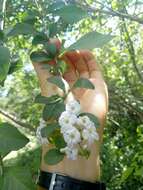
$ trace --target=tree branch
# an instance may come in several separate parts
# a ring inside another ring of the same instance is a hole
[[[91,6],[84,1],[84,8],[93,13],[97,12],[101,13],[115,17],[117,17],[127,19],[131,21],[134,21],[140,23],[138,24],[143,24],[143,19],[140,18],[134,15],[127,14],[119,11],[114,11],[113,9],[106,6],[100,2],[98,1],[96,1],[94,2],[101,5],[101,8],[98,8]]]
[[[143,82],[143,78],[137,66],[136,62],[136,58],[134,46],[132,41],[128,30],[125,22],[123,20],[124,28],[125,32],[127,36],[127,38],[126,42],[130,56],[132,63],[137,74],[137,75],[141,82]]]
[[[0,0],[0,15],[1,13],[0,17],[1,15],[0,20],[0,30],[3,30],[4,26],[4,22],[5,14],[6,4],[7,0]]]
[[[0,109],[0,114],[1,114],[6,118],[10,120],[19,126],[30,130],[31,131],[35,131],[33,127],[29,124],[25,123],[22,122],[17,120],[16,118],[15,120],[15,117],[4,111]]]

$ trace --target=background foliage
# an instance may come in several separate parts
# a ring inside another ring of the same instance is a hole
[[[77,1],[71,0],[65,1],[59,0],[53,0],[49,1],[43,0],[39,1],[35,0],[31,1],[23,0],[7,0],[4,14],[0,13],[0,25],[4,19],[4,30],[0,30],[0,45],[9,48],[10,52],[10,58],[8,50],[4,51],[0,48],[0,63],[8,62],[7,67],[0,65],[5,70],[0,70],[1,77],[0,98],[0,130],[1,132],[5,121],[10,123],[18,129],[14,134],[17,135],[23,135],[21,147],[26,144],[24,148],[18,151],[14,151],[7,155],[10,151],[19,149],[20,147],[14,146],[8,147],[8,152],[3,152],[2,146],[6,146],[7,142],[0,133],[0,141],[6,142],[0,145],[0,153],[1,167],[0,171],[4,170],[4,180],[0,176],[0,187],[4,190],[27,190],[34,189],[34,183],[36,178],[39,165],[40,155],[40,149],[35,140],[35,130],[38,125],[41,114],[42,106],[34,103],[34,99],[40,92],[37,79],[29,58],[31,51],[37,50],[37,45],[41,40],[45,40],[44,35],[51,37],[58,36],[65,42],[66,47],[75,42],[82,36],[94,30],[103,34],[110,34],[114,36],[113,40],[101,49],[96,49],[93,51],[96,55],[96,59],[101,66],[109,89],[109,97],[110,101],[108,119],[104,134],[104,142],[101,155],[102,161],[102,180],[106,183],[109,190],[143,190],[143,151],[142,147],[143,143],[143,97],[142,99],[143,88],[142,84],[143,80],[142,70],[143,50],[143,15],[142,10],[143,6],[143,2],[139,0],[103,0],[99,1],[93,0],[81,0]],[[74,10],[74,14],[67,15],[72,10],[65,10],[65,4],[75,5],[78,4],[78,8]],[[24,176],[29,176],[29,181],[24,181]],[[30,143],[26,145],[28,136]],[[4,1],[1,0],[1,6]],[[7,71],[9,76],[6,77]],[[83,9],[78,10],[79,7]]]

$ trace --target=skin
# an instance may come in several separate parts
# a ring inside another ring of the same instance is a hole
[[[44,145],[42,148],[42,153],[41,170],[51,172],[55,172],[70,176],[79,179],[92,182],[100,181],[100,161],[99,157],[100,151],[100,147],[102,143],[102,138],[105,121],[108,108],[108,98],[107,87],[104,81],[99,65],[97,64],[93,55],[90,51],[86,50],[79,51],[73,51],[65,53],[60,59],[64,60],[68,65],[68,69],[64,76],[64,78],[71,87],[75,81],[80,77],[88,78],[95,86],[95,90],[83,89],[77,89],[73,91],[70,95],[74,96],[78,101],[79,99],[83,111],[91,113],[98,117],[100,123],[100,127],[98,129],[100,140],[94,144],[91,148],[91,154],[88,160],[84,158],[79,157],[77,160],[73,161],[66,158],[65,157],[63,161],[56,165],[52,166],[47,165],[44,161],[43,157],[47,150],[50,149],[51,145]],[[43,69],[43,65],[47,63],[33,63],[36,72],[39,80],[41,91],[42,96],[50,96],[57,93],[61,94],[61,91],[55,86],[47,82],[47,78],[51,75],[47,70]],[[44,189],[38,186],[38,190],[44,190]]]

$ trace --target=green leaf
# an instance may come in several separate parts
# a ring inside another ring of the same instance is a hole
[[[120,183],[122,183],[127,180],[127,179],[133,172],[134,168],[133,167],[129,167],[128,169],[124,171],[121,177],[121,179]]]
[[[5,36],[3,31],[1,29],[0,31],[0,43],[4,41]]]
[[[46,34],[41,32],[41,33],[36,34],[33,39],[32,42],[33,45],[44,44],[48,42],[48,38]]]
[[[54,95],[49,97],[41,96],[40,94],[36,96],[38,97],[35,98],[35,103],[46,104],[55,104],[57,102],[61,101],[61,97],[58,95]]]
[[[100,48],[107,43],[112,39],[113,39],[114,36],[112,36],[109,34],[102,34],[95,31],[91,32],[90,32],[86,34],[83,36],[73,44],[69,47],[68,48],[69,50],[78,49],[91,49],[89,50],[96,48]]]
[[[47,53],[40,51],[38,52],[32,52],[30,56],[31,61],[34,62],[44,62],[51,61],[51,57],[50,59],[49,56]]]
[[[72,5],[68,5],[61,8],[55,11],[54,14],[60,16],[66,23],[71,24],[75,23],[83,19],[84,18],[88,17],[88,15],[87,11],[83,10],[80,6],[79,8],[77,5],[70,4]]]
[[[41,133],[42,137],[50,137],[56,129],[59,129],[60,127],[58,123],[51,123],[53,124],[48,124],[48,126],[41,129]]]
[[[32,24],[32,25],[36,22],[37,18],[38,15],[39,17],[39,13],[38,10],[29,10],[26,12],[24,12],[23,18],[23,22],[30,24]]]
[[[56,55],[58,51],[56,45],[54,44],[46,43],[44,46],[45,49],[48,53],[51,58],[55,58]]]
[[[85,115],[89,117],[92,122],[94,123],[96,128],[98,128],[100,125],[98,118],[94,115],[90,113],[89,113],[86,112],[82,113],[78,116],[85,116]]]
[[[53,23],[48,26],[49,30],[49,37],[54,37],[58,32],[58,24],[57,23]]]
[[[65,110],[65,106],[63,102],[58,102],[58,103],[47,105],[45,105],[43,112],[43,118],[44,120],[48,120],[53,118],[54,119],[59,117],[61,113]]]
[[[59,76],[53,76],[47,79],[48,81],[49,82],[56,85],[57,86],[65,92],[65,85],[61,77]]]
[[[25,23],[17,23],[7,35],[10,36],[24,35],[35,34],[35,30],[33,26],[31,24]]]
[[[8,74],[12,74],[12,73],[17,71],[21,69],[23,66],[23,65],[20,59],[18,58],[20,57],[13,57],[11,61],[9,69]]]
[[[54,139],[54,143],[57,149],[60,149],[66,147],[66,144],[62,136],[60,135],[56,135]]]
[[[47,12],[50,13],[54,12],[54,11],[62,8],[66,5],[65,4],[63,1],[59,0],[58,1],[53,3],[48,6]]]
[[[91,89],[95,89],[94,84],[93,86],[92,81],[91,83],[88,79],[84,78],[81,78],[79,79],[74,83],[73,88],[84,88]]]
[[[57,149],[51,149],[45,154],[44,158],[45,162],[49,165],[53,165],[57,164],[63,160],[64,158],[64,154],[62,153]]]
[[[11,168],[7,168],[7,170],[5,174],[4,179],[3,185],[2,188],[1,186],[2,190],[34,190],[35,188],[34,189],[34,184],[32,182],[32,177],[30,172],[28,168],[22,167],[24,168],[20,168],[10,167]]]
[[[15,127],[8,123],[1,123],[0,126],[0,153],[3,154],[7,153],[14,150],[17,150],[25,146],[29,141],[29,139],[19,132]]]
[[[8,48],[1,46],[0,47],[0,82],[2,82],[6,77],[9,70],[9,69],[10,63],[9,65],[10,61],[10,53]]]

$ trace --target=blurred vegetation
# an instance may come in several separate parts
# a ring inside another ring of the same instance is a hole
[[[107,122],[104,133],[104,141],[101,154],[102,175],[102,179],[107,185],[107,190],[142,190],[143,188],[143,100],[143,24],[141,20],[143,21],[143,2],[140,0],[103,0],[99,1],[89,0],[80,0],[76,2],[82,7],[88,10],[90,17],[82,20],[75,24],[66,24],[61,20],[58,21],[58,32],[56,36],[65,41],[67,46],[89,31],[95,30],[101,33],[111,33],[115,38],[109,43],[105,45],[102,49],[94,49],[97,61],[101,66],[109,91],[109,99],[110,101]],[[21,128],[24,133],[33,137],[35,129],[38,125],[41,115],[42,107],[34,103],[34,99],[40,91],[37,79],[29,58],[30,53],[32,49],[32,41],[33,37],[29,35],[11,36],[6,42],[11,52],[11,58],[13,65],[6,80],[5,80],[0,88],[0,121],[8,121]],[[7,32],[17,23],[27,19],[30,24],[34,24],[34,26],[39,32],[44,31],[48,31],[52,22],[56,23],[56,17],[52,16],[50,17],[46,16],[50,4],[56,1],[42,1],[12,0],[8,0],[6,5],[5,16],[5,32]],[[28,146],[23,153],[18,153],[16,158],[4,159],[5,169],[9,166],[20,166],[21,169],[27,167],[35,181],[38,169],[40,156],[40,148],[36,148],[30,149]],[[61,2],[74,3],[77,1],[59,1],[59,7]],[[35,14],[40,14],[40,17],[35,18]]]

